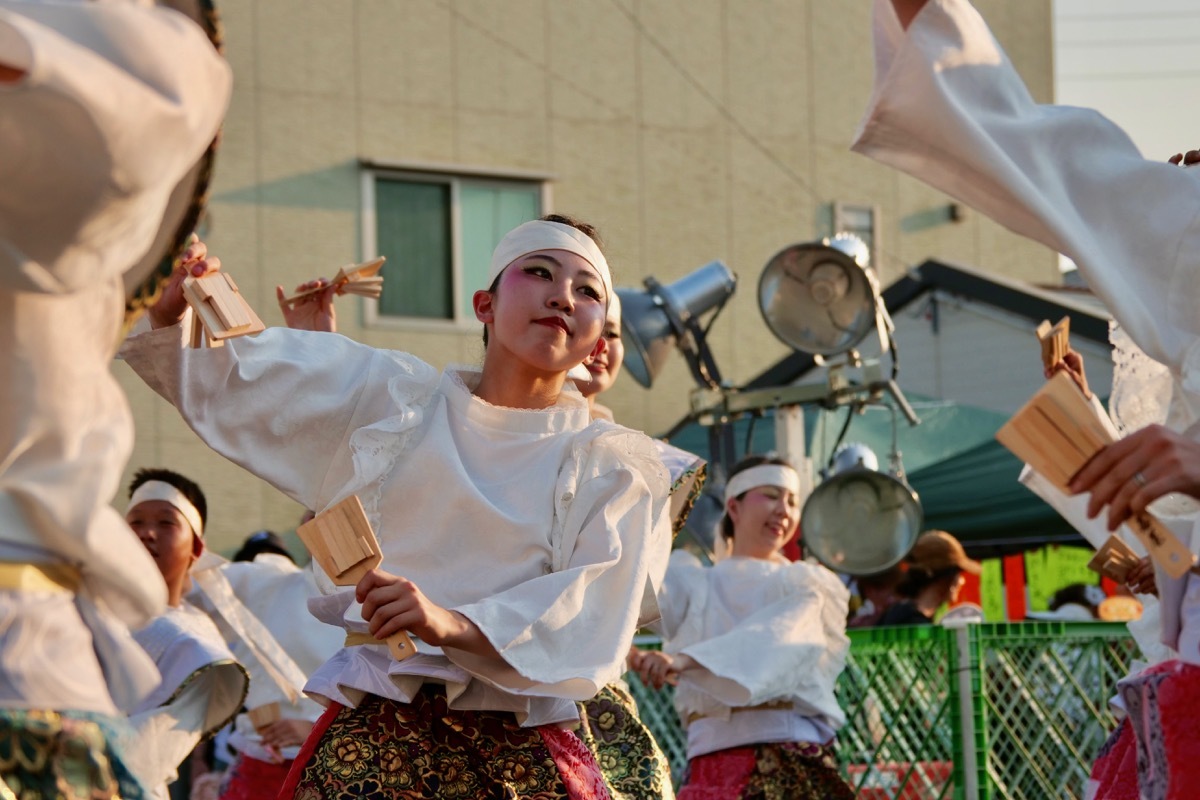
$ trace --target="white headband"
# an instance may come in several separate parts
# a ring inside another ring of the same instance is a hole
[[[611,321],[619,325],[621,324],[621,304],[619,296],[614,292],[610,295],[609,304],[606,315],[606,324]]]
[[[126,517],[135,506],[144,502],[157,500],[167,502],[179,511],[190,525],[194,534],[203,537],[203,525],[199,512],[186,496],[174,486],[162,481],[151,480],[142,484],[133,492],[126,510]]]
[[[596,270],[604,286],[606,298],[613,297],[611,274],[606,259],[593,239],[585,233],[569,225],[541,220],[535,220],[522,224],[508,233],[494,249],[486,283],[490,287],[505,268],[519,258],[534,252],[545,250],[565,250],[580,256]]]
[[[745,470],[733,476],[725,486],[724,500],[726,504],[732,499],[754,488],[762,486],[770,486],[783,488],[789,490],[798,495],[800,490],[800,482],[798,473],[790,466],[775,464],[763,464]]]

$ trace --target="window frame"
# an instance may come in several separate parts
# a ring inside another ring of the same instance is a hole
[[[480,326],[476,319],[458,317],[463,288],[461,188],[464,183],[483,186],[512,187],[516,184],[525,184],[537,190],[542,215],[550,212],[552,196],[551,187],[554,176],[544,173],[484,168],[466,168],[448,165],[394,162],[388,163],[365,160],[360,162],[361,227],[360,232],[362,260],[370,260],[378,255],[377,227],[376,180],[381,179],[448,185],[450,193],[451,278],[453,319],[439,319],[382,314],[377,298],[363,298],[363,325],[370,328],[439,333],[478,333]]]
[[[871,240],[868,245],[870,256],[870,266],[879,274],[881,266],[879,256],[883,252],[880,226],[881,212],[881,206],[874,204],[857,203],[834,201],[832,212],[832,235],[843,233],[858,235],[858,231],[848,229],[846,225],[847,218],[851,216],[851,212],[867,212],[870,218],[871,232]]]

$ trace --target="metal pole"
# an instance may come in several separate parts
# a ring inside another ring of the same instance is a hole
[[[978,755],[976,751],[976,743],[972,673],[980,669],[980,665],[973,662],[970,644],[970,637],[973,623],[964,622],[959,624],[950,623],[947,627],[952,625],[958,654],[957,675],[961,739],[962,767],[965,800],[979,800],[978,771]]]

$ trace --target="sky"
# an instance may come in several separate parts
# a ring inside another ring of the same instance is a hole
[[[1057,103],[1096,108],[1125,129],[1147,158],[1165,159],[1175,152],[1200,148],[1200,3],[1195,0],[1054,0],[1056,93]]]

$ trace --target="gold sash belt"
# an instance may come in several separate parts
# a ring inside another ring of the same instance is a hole
[[[740,712],[774,710],[795,710],[795,704],[790,701],[773,701],[766,703],[743,707],[734,707],[730,709],[731,713],[735,714]],[[713,715],[694,712],[688,715],[687,721],[689,725],[697,720],[712,717]]]
[[[0,589],[23,591],[50,591],[70,593],[76,592],[81,582],[81,577],[78,568],[63,564],[39,564],[19,562],[0,562]]]
[[[374,645],[387,646],[387,641],[376,639],[373,635],[368,632],[347,632],[344,641],[344,646],[349,647],[367,645]]]

